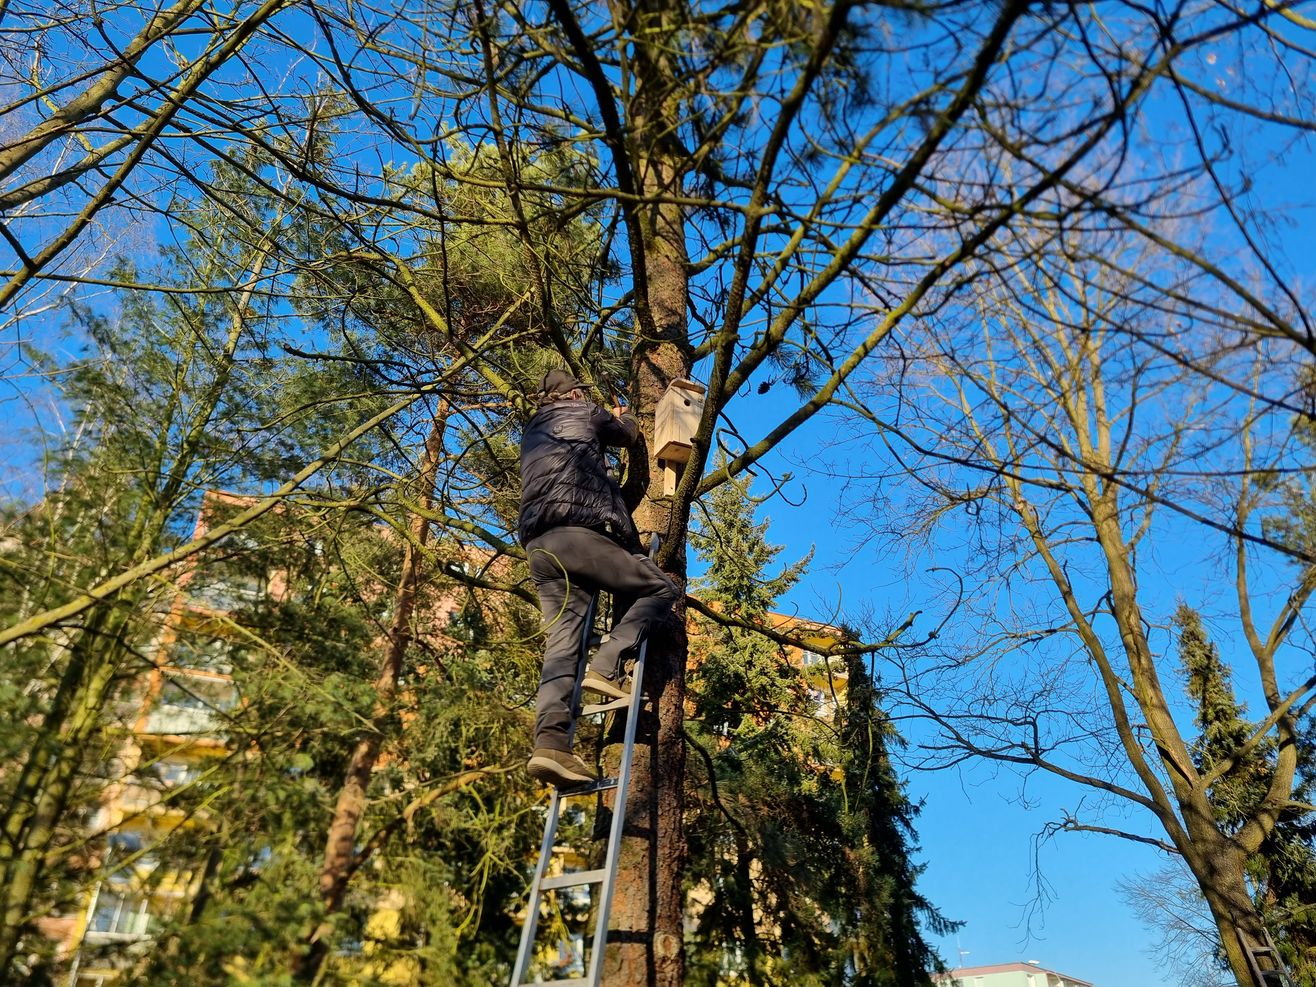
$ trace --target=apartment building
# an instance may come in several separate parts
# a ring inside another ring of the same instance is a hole
[[[934,982],[940,987],[1094,987],[1091,983],[1066,974],[1043,968],[1036,960],[960,968],[934,978]]]
[[[76,906],[38,923],[43,934],[58,945],[59,987],[114,987],[124,971],[156,947],[159,920],[189,906],[203,875],[178,871],[154,852],[170,836],[185,835],[188,827],[206,827],[205,791],[219,765],[234,754],[225,741],[231,716],[243,702],[233,678],[234,651],[241,646],[244,632],[232,619],[233,612],[266,599],[282,599],[290,593],[285,572],[254,572],[234,551],[234,564],[214,563],[179,571],[166,603],[152,617],[158,630],[140,649],[147,665],[125,690],[117,711],[119,741],[103,772],[107,780],[94,813],[85,821],[94,851],[86,855],[85,866],[106,876],[83,893]],[[438,651],[452,644],[467,600],[461,590],[441,590],[427,594],[417,622],[433,629],[417,636],[425,647]],[[402,905],[386,896],[372,913],[361,948],[361,974],[379,982],[411,983],[409,970],[393,970],[394,960],[372,960],[371,935],[386,940],[399,919]],[[218,520],[251,504],[248,498],[213,491],[206,493],[192,535],[202,536]],[[442,563],[446,574],[502,572],[497,560],[481,557]],[[381,596],[381,613],[387,613],[394,587],[381,583],[362,590]],[[246,535],[235,534],[226,543],[241,548]],[[304,547],[318,555],[320,550],[308,541]],[[395,537],[381,527],[380,539]]]
[[[161,614],[158,634],[143,650],[151,665],[119,703],[124,735],[106,770],[109,782],[88,827],[89,832],[106,834],[100,854],[89,861],[109,875],[89,888],[78,910],[52,929],[68,962],[67,987],[108,987],[117,980],[121,969],[152,947],[152,918],[172,913],[192,898],[200,875],[169,869],[166,873],[151,849],[180,830],[205,824],[204,814],[181,810],[178,796],[198,794],[228,752],[223,739],[225,717],[240,701],[232,676],[231,651],[235,644],[229,612],[281,589],[276,580],[234,573],[200,576],[195,569],[182,572],[168,608]],[[203,534],[213,511],[242,504],[241,499],[213,492],[207,496],[193,535]]]

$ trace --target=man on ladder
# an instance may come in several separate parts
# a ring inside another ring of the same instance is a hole
[[[635,418],[617,404],[612,413],[586,400],[584,385],[563,369],[545,374],[538,394],[539,408],[524,430],[520,458],[522,493],[518,532],[541,603],[547,641],[536,706],[534,750],[526,768],[535,779],[563,788],[587,784],[598,777],[570,748],[582,633],[592,594],[600,589],[634,601],[602,644],[579,687],[611,698],[624,698],[622,662],[669,611],[679,591],[651,559],[639,553],[639,538],[618,484],[608,471],[605,448],[632,446],[640,432]]]

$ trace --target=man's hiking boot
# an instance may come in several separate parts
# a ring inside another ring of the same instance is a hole
[[[573,754],[554,749],[536,748],[527,764],[527,772],[536,780],[561,788],[569,788],[584,785],[597,780],[597,775],[578,757]]]
[[[619,681],[607,678],[591,669],[586,671],[581,681],[581,691],[588,691],[614,699],[625,698],[629,696],[629,692],[623,689]]]

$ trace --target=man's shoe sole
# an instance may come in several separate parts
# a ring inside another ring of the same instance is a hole
[[[527,763],[527,772],[537,780],[561,788],[580,786],[597,781],[597,776],[590,774],[578,774],[567,769],[554,760],[542,757],[532,756]]]

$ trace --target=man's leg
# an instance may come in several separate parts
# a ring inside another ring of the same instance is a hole
[[[527,547],[531,574],[539,594],[546,640],[546,647],[536,705],[535,746],[570,753],[569,733],[573,713],[569,707],[575,684],[583,628],[592,590],[570,575],[556,552],[542,544],[545,538],[533,540]]]
[[[633,651],[650,629],[668,613],[679,592],[669,577],[646,557],[633,555],[604,535],[585,528],[563,527],[549,532],[532,543],[554,554],[572,576],[583,584],[633,598],[634,602],[600,648],[591,665],[592,671],[608,679],[619,677],[621,657]]]
[[[614,680],[620,677],[622,658],[634,654],[640,643],[669,613],[679,593],[674,583],[650,559],[632,557],[638,567],[627,575],[627,585],[611,587],[615,592],[633,594],[635,600],[626,610],[620,621],[614,625],[607,639],[600,647],[591,664],[591,670],[607,679]]]

